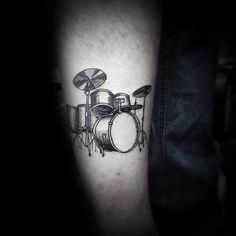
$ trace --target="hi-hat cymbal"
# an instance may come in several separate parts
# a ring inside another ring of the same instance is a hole
[[[135,105],[131,105],[131,110],[137,110],[142,108],[143,106],[141,104],[137,104]]]
[[[103,84],[106,80],[106,75],[102,70],[94,68],[90,68],[80,72],[74,77],[73,82],[73,83],[75,86],[77,88],[84,91],[88,91],[93,90],[97,88]]]
[[[149,85],[145,85],[147,86],[144,86],[138,89],[134,92],[133,91],[133,96],[139,98],[144,97],[148,94],[150,93],[152,87]]]

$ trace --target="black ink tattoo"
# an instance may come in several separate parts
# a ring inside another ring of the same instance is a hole
[[[80,148],[86,147],[90,157],[91,155],[91,150],[98,147],[103,157],[105,151],[114,151],[122,153],[127,153],[137,147],[138,145],[140,152],[147,142],[147,137],[144,129],[145,113],[145,103],[146,97],[150,92],[152,87],[148,85],[142,87],[133,92],[133,96],[135,99],[134,105],[131,104],[129,95],[125,93],[120,93],[114,94],[109,90],[101,88],[97,89],[106,81],[107,77],[102,70],[94,68],[90,68],[80,72],[74,77],[73,82],[74,86],[85,93],[86,100],[86,104],[80,104],[75,107],[71,105],[67,105],[67,119],[70,132],[74,134],[73,143],[77,142]],[[136,114],[137,109],[142,109],[142,117],[141,122]],[[136,99],[142,99],[143,104],[138,104]]]

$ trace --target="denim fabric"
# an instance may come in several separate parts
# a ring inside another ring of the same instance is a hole
[[[203,229],[216,215],[218,209],[217,188],[220,159],[216,153],[212,131],[214,100],[215,73],[217,58],[217,36],[204,19],[195,16],[187,17],[170,16],[169,12],[164,12],[162,34],[156,87],[150,143],[149,177],[151,202],[153,213],[162,236],[179,232],[183,235],[193,235]]]

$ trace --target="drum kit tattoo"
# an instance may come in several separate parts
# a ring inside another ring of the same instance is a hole
[[[100,149],[100,153],[104,156],[104,151],[114,151],[122,153],[127,153],[134,149],[138,145],[140,152],[147,142],[146,132],[144,131],[145,109],[145,104],[146,96],[151,92],[151,86],[147,85],[140,88],[133,92],[132,96],[136,99],[133,105],[131,105],[129,94],[121,93],[113,94],[110,90],[99,88],[107,79],[106,75],[102,70],[94,68],[89,68],[78,73],[73,79],[73,83],[76,88],[83,91],[86,97],[86,103],[77,105],[77,108],[71,105],[67,105],[67,118],[69,129],[74,134],[73,141],[73,145],[77,141],[81,149],[84,146],[88,151],[90,157],[95,143],[95,152],[97,147]],[[137,109],[142,109],[142,116],[141,125],[136,113]],[[143,99],[143,104],[137,104],[137,98]]]

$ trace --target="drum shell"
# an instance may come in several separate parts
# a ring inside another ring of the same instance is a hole
[[[116,151],[116,150],[112,144],[110,138],[110,131],[109,122],[111,122],[114,117],[112,116],[109,116],[99,119],[95,125],[94,129],[95,133],[95,136],[98,143],[103,149],[111,151]]]
[[[78,105],[76,110],[77,114],[78,125],[79,129],[83,129],[81,128],[85,127],[85,116],[86,106],[85,104],[82,104]]]
[[[78,123],[77,114],[76,107],[75,107],[71,105],[66,105],[66,111],[67,119],[67,123],[68,127],[71,132],[76,133],[79,131],[79,127]]]
[[[95,115],[90,109],[90,114],[89,127],[92,131],[93,129],[95,124],[98,120],[98,117],[96,116]]]
[[[114,95],[113,99],[113,103],[114,109],[118,109],[119,103],[117,99],[121,99],[123,100],[120,104],[120,110],[125,112],[129,112],[131,109],[130,96],[128,94],[122,93],[118,93]]]
[[[123,113],[132,117],[135,124],[136,130],[134,130],[136,137],[135,141],[131,147],[127,148],[127,150],[120,150],[113,141],[111,133],[112,133],[112,126],[116,119],[121,113],[117,113],[114,115],[101,118],[97,121],[94,127],[94,132],[96,139],[97,142],[100,147],[107,151],[117,151],[122,153],[126,153],[134,149],[138,143],[139,138],[140,134],[140,124],[137,117],[134,114],[130,113]],[[128,122],[127,125],[129,125]]]
[[[112,113],[114,109],[113,108],[113,93],[110,91],[106,89],[97,89],[99,90],[95,90],[90,96],[91,96],[91,104],[92,110],[95,115],[99,117],[103,117],[108,115]]]
[[[86,124],[85,114],[86,110],[86,104],[82,104],[78,105],[76,110],[77,114],[77,121],[79,130],[83,128],[85,128]],[[89,107],[88,115],[87,120],[88,118],[88,124],[87,124],[89,129],[92,129],[94,125],[98,119],[91,111],[91,105],[87,106]]]

